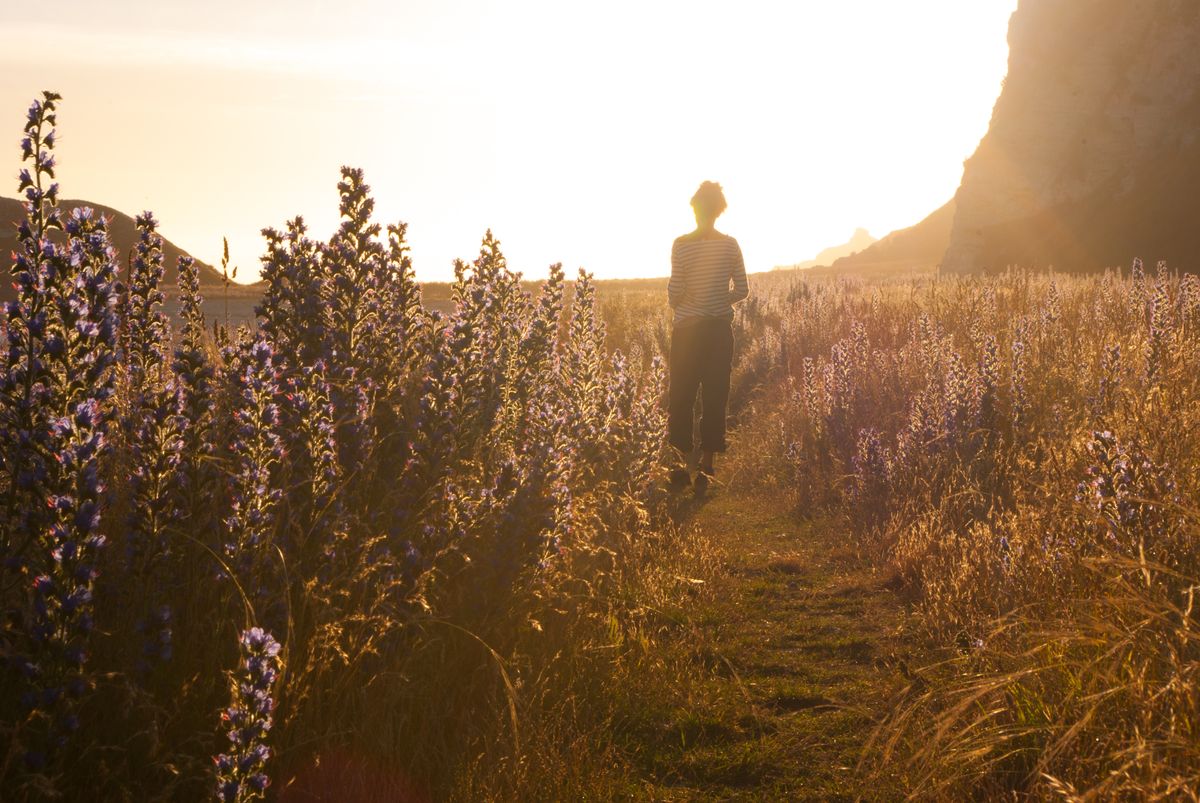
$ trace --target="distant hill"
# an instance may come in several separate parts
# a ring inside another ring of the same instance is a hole
[[[921,270],[935,268],[940,262],[949,244],[955,213],[955,202],[951,200],[916,225],[890,233],[870,246],[852,255],[836,260],[831,267],[841,271],[870,271],[887,269],[904,270]]]
[[[849,256],[870,246],[877,241],[866,229],[858,228],[847,242],[839,245],[826,248],[816,255],[813,259],[792,265],[780,267],[794,269],[806,269],[821,266],[829,266],[837,259]]]
[[[117,251],[123,275],[132,249],[137,240],[137,235],[134,218],[113,208],[87,201],[66,199],[58,203],[65,216],[77,207],[89,206],[109,219],[110,236]],[[23,203],[17,199],[0,197],[0,259],[4,264],[3,273],[8,271],[10,253],[15,249],[17,225],[24,216]],[[164,240],[164,253],[166,269],[163,288],[169,292],[173,291],[177,283],[176,263],[179,256],[188,254],[169,240]],[[210,265],[197,260],[202,291],[211,296],[214,290],[223,287],[220,273]],[[230,296],[259,295],[262,290],[260,285],[235,285],[230,287]],[[11,282],[0,279],[0,301],[12,298]]]

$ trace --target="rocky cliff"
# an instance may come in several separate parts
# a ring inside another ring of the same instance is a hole
[[[963,272],[1002,269],[1008,264],[1082,271],[1127,263],[1136,255],[1148,260],[1166,259],[1176,267],[1193,270],[1200,266],[1200,6],[1199,0],[1022,0],[1009,25],[1010,68],[987,133],[975,154],[966,162],[949,245],[941,264],[944,271]]]

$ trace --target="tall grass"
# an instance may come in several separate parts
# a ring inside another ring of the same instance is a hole
[[[1164,799],[1194,794],[1197,781],[1194,619],[1193,593],[1200,573],[1197,532],[1200,455],[1200,282],[1162,266],[1149,275],[1138,261],[1127,276],[1116,270],[1086,278],[1010,271],[995,277],[866,282],[845,278],[762,288],[759,333],[750,348],[766,349],[764,391],[742,437],[762,448],[754,472],[787,491],[801,516],[821,512],[844,516],[862,556],[891,566],[916,604],[919,637],[947,660],[916,677],[874,737],[867,768],[904,775],[914,796],[951,798],[1016,792],[1039,797]]]

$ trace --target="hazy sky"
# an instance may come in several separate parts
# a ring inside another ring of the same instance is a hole
[[[589,4],[560,0],[208,0],[200,2],[153,0],[59,0],[48,12],[46,3],[3,3],[0,84],[0,172],[11,178],[0,194],[15,195],[21,125],[29,102],[43,88],[61,92],[59,164],[64,197],[91,199],[126,211],[155,210],[165,235],[203,260],[217,264],[224,234],[245,279],[257,272],[261,229],[302,214],[322,239],[336,226],[338,167],[363,166],[375,194],[379,222],[407,221],[419,278],[444,281],[455,257],[473,258],[485,228],[494,228],[513,267],[539,278],[554,261],[604,277],[667,274],[670,241],[693,226],[688,200],[701,179],[721,181],[731,207],[718,226],[739,238],[751,271],[800,261],[866,227],[876,236],[913,223],[953,196],[966,159],[984,133],[1007,66],[1006,24],[1018,0],[743,0],[735,2],[620,0]]]

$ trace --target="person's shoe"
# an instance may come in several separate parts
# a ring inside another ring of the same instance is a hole
[[[690,481],[690,476],[686,469],[682,468],[676,468],[669,474],[669,486],[672,492],[677,492],[681,491],[689,485]]]
[[[697,474],[694,481],[694,492],[697,499],[702,499],[706,498],[709,486],[710,475],[700,470]]]

